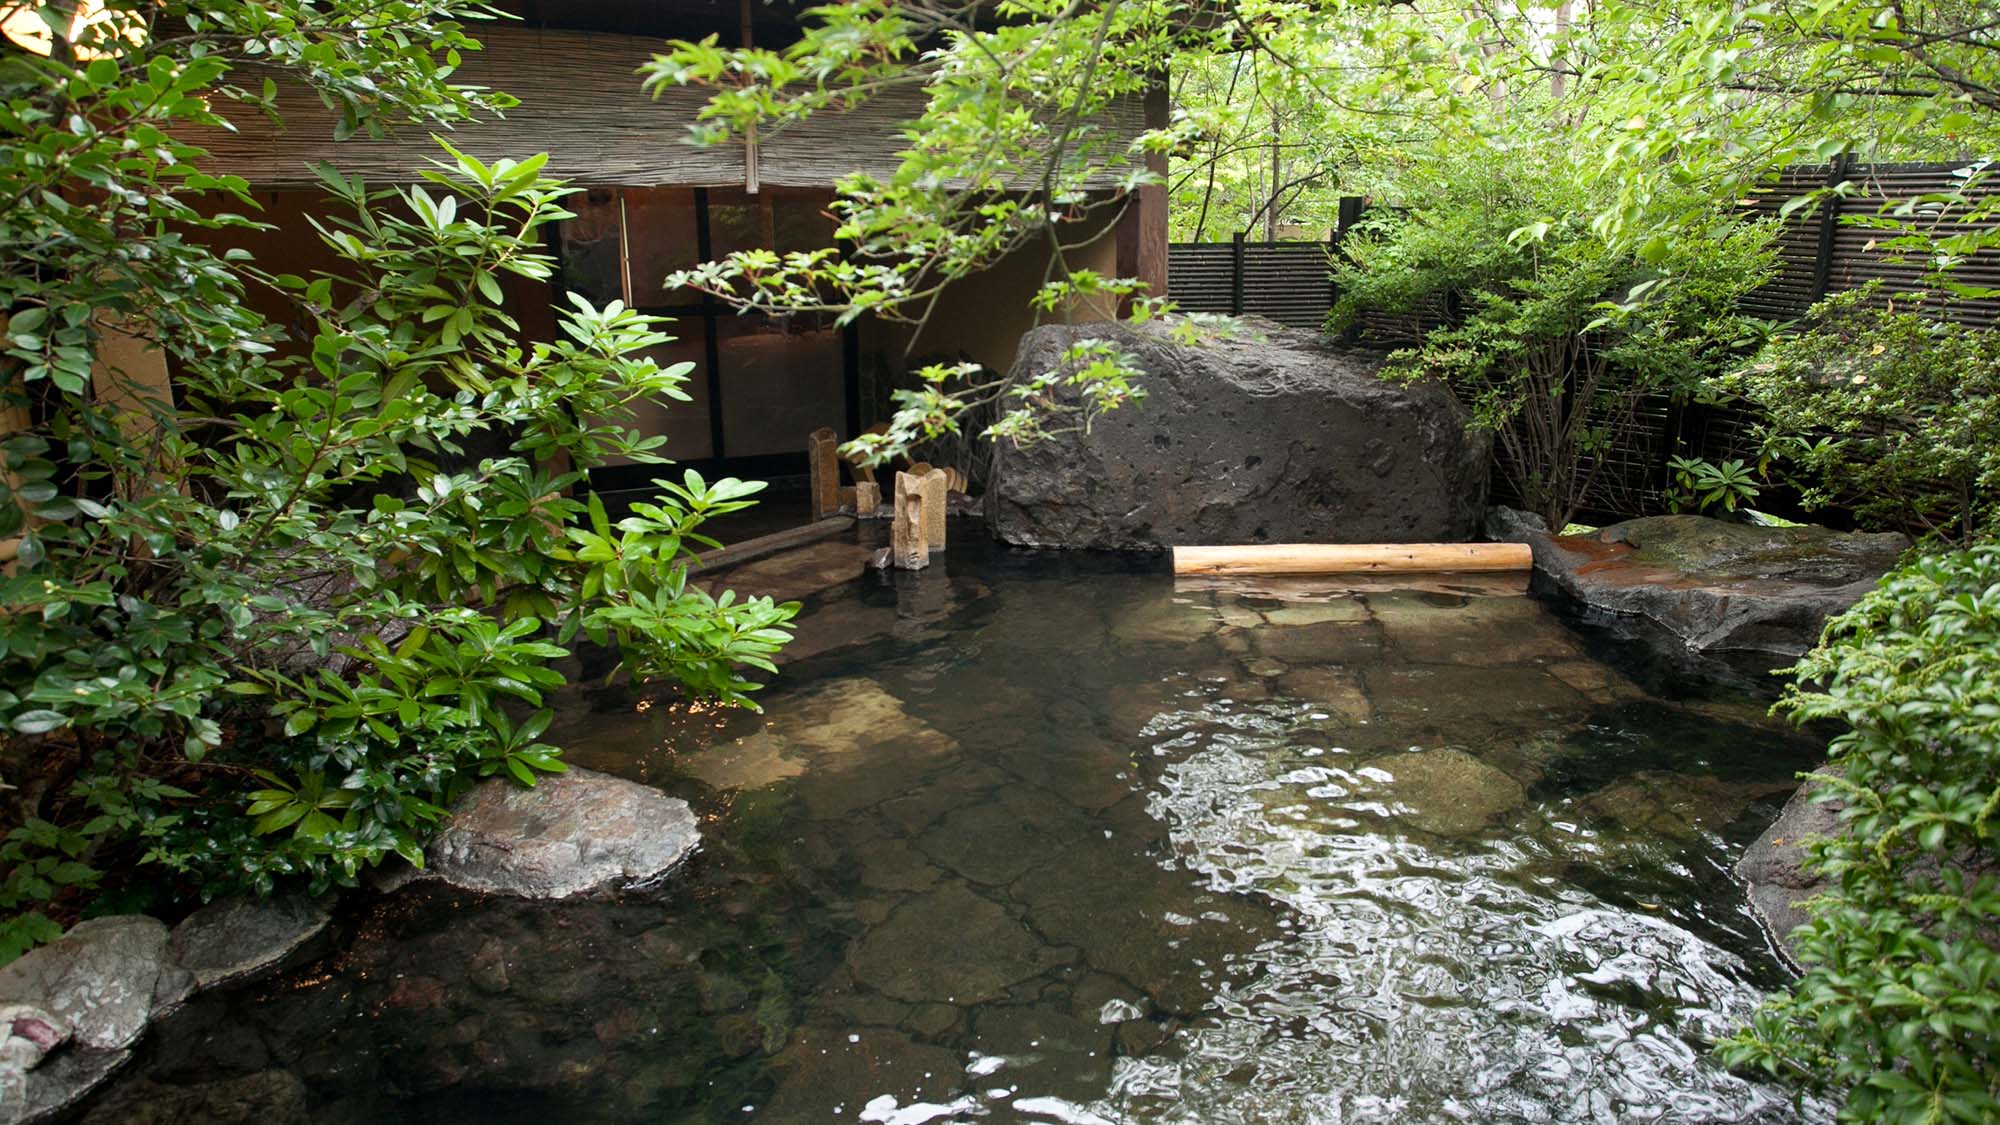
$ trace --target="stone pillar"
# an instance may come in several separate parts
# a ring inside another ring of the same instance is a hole
[[[837,513],[840,505],[840,491],[837,448],[838,436],[832,429],[823,427],[809,435],[807,452],[809,463],[812,519],[818,520]]]
[[[928,549],[934,551],[941,550],[945,547],[948,475],[943,469],[932,469],[918,480],[922,504],[922,530]]]
[[[858,481],[854,487],[856,516],[863,519],[874,518],[881,503],[880,487],[873,479]]]
[[[925,534],[925,498],[920,480],[907,473],[898,472],[895,479],[894,512],[891,533],[891,559],[893,567],[906,570],[920,569],[928,565],[929,547]]]

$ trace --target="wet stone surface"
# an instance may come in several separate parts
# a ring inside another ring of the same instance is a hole
[[[1517,591],[1441,578],[1353,593],[1308,585],[1182,585],[1125,561],[959,548],[918,575],[871,575],[808,603],[831,621],[764,695],[764,713],[693,708],[665,693],[603,691],[576,698],[552,732],[574,761],[689,801],[703,844],[666,885],[603,898],[530,903],[422,882],[349,909],[336,951],[266,982],[198,997],[139,1046],[129,1071],[87,1110],[103,1121],[144,1103],[227,1119],[351,1122],[1097,1122],[1797,1120],[1787,1093],[1725,1075],[1689,1044],[1742,1016],[1783,973],[1727,870],[1819,748],[1761,723],[1754,702],[1656,697]]]

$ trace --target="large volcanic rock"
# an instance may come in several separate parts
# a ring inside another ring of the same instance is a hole
[[[1590,614],[1643,619],[1698,654],[1731,657],[1792,660],[1815,645],[1827,619],[1856,603],[1897,560],[1910,542],[1898,533],[1843,533],[1817,527],[1765,527],[1691,515],[1667,515],[1625,521],[1589,535],[1555,536],[1517,520],[1488,520],[1490,536],[1527,542],[1533,547],[1537,577]]]
[[[1016,371],[1029,376],[1058,369],[1072,344],[1091,337],[1116,341],[1137,355],[1145,371],[1145,399],[1100,417],[1087,434],[1073,433],[998,455],[988,495],[988,517],[995,534],[1014,545],[1152,550],[1175,545],[1274,542],[1401,542],[1465,540],[1477,528],[1486,489],[1488,439],[1466,431],[1464,415],[1442,387],[1393,385],[1379,379],[1380,353],[1333,347],[1305,333],[1254,320],[1244,333],[1191,345],[1176,342],[1162,326],[1047,325],[1023,336]]]
[[[1780,953],[1797,968],[1791,931],[1811,920],[1801,904],[1827,889],[1827,881],[1817,874],[1805,871],[1805,845],[1810,838],[1839,836],[1841,829],[1840,802],[1817,803],[1810,799],[1818,784],[1810,781],[1795,792],[1777,818],[1740,858],[1734,870],[1743,882],[1751,909],[1765,926]]]

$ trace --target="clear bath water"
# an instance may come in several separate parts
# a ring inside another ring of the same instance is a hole
[[[1635,682],[1628,654],[1573,629],[1520,592],[1439,576],[1351,592],[1315,585],[1178,585],[1157,561],[995,550],[962,533],[951,556],[918,575],[870,576],[812,599],[796,652],[756,713],[688,708],[664,696],[608,689],[572,698],[556,731],[571,761],[686,796],[703,818],[703,848],[665,887],[604,901],[528,905],[417,885],[349,907],[326,958],[250,989],[201,998],[154,1034],[135,1067],[90,1111],[100,1120],[172,1120],[177,1107],[235,1105],[269,1125],[308,1105],[310,1121],[509,1122],[1772,1122],[1819,1119],[1826,1109],[1718,1069],[1704,1047],[1786,978],[1727,871],[1821,748],[1765,719],[1760,701]]]

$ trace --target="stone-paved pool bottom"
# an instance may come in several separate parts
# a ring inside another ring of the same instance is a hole
[[[198,1002],[159,1030],[140,1065],[90,1108],[92,1121],[883,1122],[1790,1121],[1798,1115],[1785,1092],[1730,1077],[1702,1049],[1783,977],[1725,871],[1769,819],[1818,747],[1771,725],[1755,702],[1649,694],[1528,597],[1459,593],[1448,578],[1356,595],[1186,587],[1134,561],[968,548],[914,575],[866,578],[814,600],[796,660],[766,695],[767,714],[698,712],[615,691],[577,702],[558,730],[573,762],[671,789],[703,812],[704,848],[669,887],[608,902],[521,904],[417,885],[352,909],[339,953],[283,979]]]

